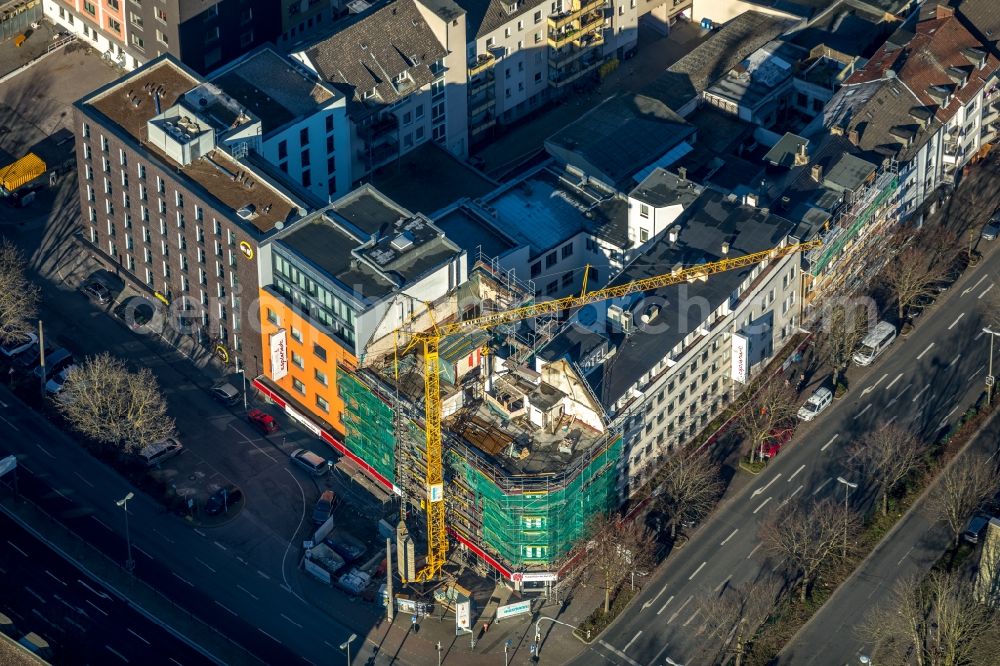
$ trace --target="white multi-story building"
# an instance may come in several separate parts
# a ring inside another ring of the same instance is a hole
[[[348,116],[352,123],[350,164],[353,181],[358,182],[374,170],[432,139],[457,156],[466,157],[468,149],[465,37],[465,12],[450,0],[422,3],[415,0],[395,0],[350,18],[330,36],[291,55],[318,74],[323,81],[343,92],[348,100]]]
[[[347,103],[344,95],[318,79],[315,73],[306,69],[299,63],[279,55],[269,47],[263,47],[212,73],[203,87],[206,92],[219,91],[261,120],[258,134],[250,147],[267,161],[276,166],[321,202],[328,202],[348,192],[352,182],[350,151],[350,126],[347,116]]]

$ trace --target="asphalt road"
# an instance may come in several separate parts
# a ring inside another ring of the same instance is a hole
[[[699,617],[703,602],[729,585],[749,584],[777,567],[761,549],[758,526],[774,509],[789,501],[812,502],[829,496],[842,501],[845,489],[835,481],[838,476],[860,480],[849,459],[851,442],[881,422],[896,421],[929,439],[956,421],[981,393],[986,372],[989,338],[983,336],[980,314],[997,279],[997,262],[989,258],[971,268],[927,311],[907,338],[900,337],[872,366],[850,370],[851,391],[813,422],[801,425],[792,441],[755,480],[731,498],[694,534],[684,549],[673,555],[645,586],[640,595],[600,640],[594,643],[575,663],[588,664],[599,658],[606,663],[635,665],[710,664],[719,646],[703,635],[703,623]],[[851,498],[853,504],[866,505],[872,501],[872,489],[861,486]],[[900,563],[922,554],[916,549],[893,560]],[[844,650],[851,654],[857,645],[844,643]],[[922,530],[927,526],[915,523],[907,529]]]
[[[0,513],[0,610],[14,619],[17,627],[23,632],[34,631],[47,640],[52,648],[52,662],[62,664],[116,664],[131,663],[194,666],[213,662],[134,609],[126,602],[59,556],[4,514]]]
[[[925,575],[952,543],[950,533],[942,523],[930,521],[922,502],[901,520],[895,533],[879,544],[874,553],[822,608],[807,626],[779,654],[779,664],[811,666],[841,666],[858,664],[860,655],[872,652],[858,636],[866,620],[866,614],[858,609],[869,609],[891,590],[896,581],[918,575]],[[962,455],[975,452],[996,455],[1000,439],[1000,420],[994,419]]]

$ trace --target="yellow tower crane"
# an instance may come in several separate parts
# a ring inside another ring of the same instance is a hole
[[[488,330],[500,325],[517,322],[542,315],[554,314],[586,305],[707,277],[714,274],[754,265],[766,260],[773,260],[820,246],[823,242],[819,239],[798,244],[792,244],[734,258],[728,258],[596,290],[587,293],[585,272],[581,294],[542,302],[459,321],[432,326],[430,330],[410,333],[398,332],[410,336],[400,355],[422,343],[424,362],[426,461],[424,501],[427,521],[427,553],[425,566],[417,572],[413,583],[435,579],[446,561],[448,549],[447,529],[445,519],[439,366],[439,342],[446,336],[473,330]]]

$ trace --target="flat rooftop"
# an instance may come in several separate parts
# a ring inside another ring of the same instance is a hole
[[[469,253],[470,257],[477,256],[480,249],[486,257],[501,257],[519,245],[487,221],[476,211],[464,206],[457,206],[443,213],[434,220],[436,225],[443,230],[447,237]]]
[[[686,207],[692,203],[701,193],[701,188],[692,182],[664,169],[657,168],[635,188],[629,193],[631,197],[655,207],[663,207],[675,205]]]
[[[500,184],[457,158],[434,142],[428,141],[372,174],[371,182],[380,191],[409,210],[432,216],[462,198],[476,199],[488,194]]]
[[[530,247],[532,256],[542,254],[583,231],[587,231],[621,244],[627,243],[627,204],[611,194],[591,188],[582,187],[570,180],[566,174],[562,174],[549,167],[543,167],[508,185],[482,200],[482,206],[491,216],[494,224],[520,244]]]
[[[330,103],[338,93],[303,73],[297,64],[284,58],[268,47],[247,56],[214,76],[210,80],[261,120],[263,133],[266,135],[297,119],[316,112]]]
[[[220,150],[211,151],[208,159],[197,159],[187,166],[177,165],[148,141],[147,122],[161,111],[173,106],[183,94],[202,83],[171,59],[163,58],[137,70],[78,102],[81,107],[97,111],[135,142],[140,149],[156,156],[159,160],[176,168],[178,172],[218,201],[221,209],[230,208],[234,218],[241,209],[253,210],[253,214],[244,221],[263,234],[273,230],[277,223],[287,221],[298,213],[298,203],[268,183],[266,175],[232,159]],[[236,178],[240,171],[251,180]],[[253,181],[250,187],[244,184]]]
[[[778,40],[774,40],[746,57],[707,88],[706,92],[732,101],[742,106],[753,108],[762,102],[782,84],[792,78],[795,64],[808,54],[804,49]]]
[[[401,218],[411,216],[410,211],[397,204],[374,188],[366,185],[354,190],[332,204],[330,208],[357,230],[363,239],[379,233],[381,229],[387,228]]]

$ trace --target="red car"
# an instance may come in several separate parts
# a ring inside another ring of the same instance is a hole
[[[768,459],[774,457],[779,453],[783,445],[791,439],[794,433],[794,428],[776,428],[771,431],[761,447],[761,458]]]
[[[278,424],[272,416],[258,409],[252,409],[248,414],[249,421],[254,425],[265,435],[271,434],[277,432],[279,428]]]

